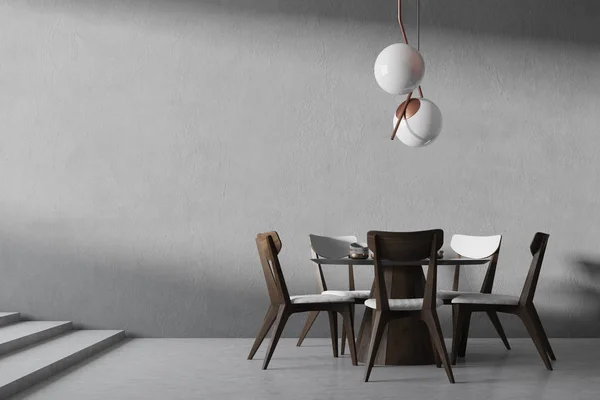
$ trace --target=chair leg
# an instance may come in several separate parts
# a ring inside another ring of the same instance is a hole
[[[332,311],[328,311],[330,326],[330,332],[332,344],[333,356],[335,358],[339,357],[338,356],[338,330],[337,317],[336,312]]]
[[[463,337],[465,329],[464,328],[465,323],[468,323],[470,312],[466,310],[464,306],[456,305],[452,305],[455,316],[454,328],[452,344],[451,361],[452,365],[455,365],[458,357],[459,349],[463,341]]]
[[[248,360],[252,360],[258,349],[271,328],[277,316],[277,307],[270,305],[267,312],[262,325],[256,337],[250,352],[248,356]]]
[[[453,336],[456,329],[457,321],[457,310],[458,306],[452,305],[451,304],[452,310],[452,328]]]
[[[266,370],[282,333],[286,323],[290,315],[286,309],[285,306],[281,305],[278,310],[277,316],[275,322],[275,327],[273,330],[271,340],[263,364],[262,369]]]
[[[368,352],[364,381],[367,382],[369,379],[379,347],[385,328],[387,322],[387,318],[383,315],[381,311],[374,311],[375,314],[373,319],[373,323],[371,339]]]
[[[503,328],[499,319],[498,314],[494,311],[486,311],[487,314],[498,334],[504,344],[506,348],[506,349],[511,350],[511,348]]]
[[[347,333],[346,332],[346,327],[344,323],[342,323],[341,338],[341,345],[340,354],[343,355],[345,354],[345,346]]]
[[[347,330],[344,324],[342,324],[341,348],[341,352],[340,350],[341,355],[345,355],[345,346],[347,340],[350,345],[350,341],[347,337]],[[356,305],[352,304],[350,306],[351,310],[352,320],[354,321],[355,306]]]
[[[452,337],[451,352],[452,352],[450,356],[451,362],[454,366],[456,363],[456,361],[453,361],[455,356],[455,340],[457,340],[459,335],[458,332],[457,325],[458,327],[458,322],[457,318],[458,314],[458,305],[453,305],[450,303],[452,311]]]
[[[429,333],[434,346],[434,352],[436,352],[441,359],[445,369],[448,379],[451,383],[455,383],[454,377],[450,363],[441,328],[437,314],[437,312],[435,309],[423,312],[423,318],[429,329]]]
[[[471,316],[471,312],[469,311],[466,316],[464,321],[462,322],[462,326],[461,337],[462,337],[458,350],[458,356],[461,357],[465,357],[469,332]]]
[[[437,368],[441,368],[442,364],[440,356],[438,352],[434,341],[432,336],[430,334],[430,338],[432,346],[434,358],[434,361]]]
[[[362,341],[364,337],[364,333],[366,329],[366,326],[367,322],[372,320],[372,309],[368,307],[365,307],[364,312],[363,318],[362,318],[357,337],[357,346],[360,350],[362,347]]]
[[[308,316],[304,326],[301,332],[298,340],[296,346],[301,346],[309,331],[314,323],[316,319],[319,314],[319,311],[309,311]]]
[[[556,361],[556,359],[555,355],[551,346],[547,335],[545,331],[536,309],[532,304],[531,309],[532,313],[532,317],[534,317],[534,321],[535,321],[544,342],[545,347],[547,352],[549,356],[552,361]]]
[[[348,342],[352,363],[354,366],[358,366],[357,355],[356,344],[354,335],[353,318],[352,311],[350,306],[348,311],[343,312],[342,314],[344,326],[346,329],[348,338]]]
[[[520,310],[518,314],[528,331],[531,338],[535,345],[537,350],[545,365],[548,370],[554,370],[548,356],[544,341],[541,333],[536,323],[535,318],[530,308],[527,306]]]

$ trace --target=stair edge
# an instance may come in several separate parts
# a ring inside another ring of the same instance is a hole
[[[0,317],[0,327],[12,324],[21,320],[21,316],[20,312],[15,312],[8,315]]]
[[[39,331],[30,333],[30,334],[16,338],[8,342],[0,343],[0,356],[6,355],[14,351],[22,349],[33,344],[41,342],[72,330],[74,324],[70,321],[65,321],[65,323],[58,325]]]
[[[0,388],[0,398],[7,398],[32,387],[40,383],[78,363],[122,341],[125,337],[125,331],[119,331],[114,334],[103,339],[93,344],[54,362],[46,365],[1,387]]]

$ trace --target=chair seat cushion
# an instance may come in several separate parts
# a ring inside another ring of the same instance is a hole
[[[319,303],[354,303],[354,298],[349,296],[341,296],[318,294],[311,294],[309,295],[298,295],[290,296],[291,303],[294,304]]]
[[[370,294],[370,290],[358,290],[348,291],[332,290],[328,290],[321,293],[324,295],[345,296],[353,297],[351,298],[358,299],[368,299]]]
[[[421,310],[423,305],[423,298],[414,298],[412,299],[392,299],[388,300],[390,310],[397,311],[408,311]],[[370,307],[368,308],[376,309],[376,299],[372,298],[365,301],[365,306]],[[443,301],[437,297],[436,302],[436,307],[439,307],[443,305]]]
[[[462,295],[466,295],[479,294],[478,292],[457,291],[447,290],[439,290],[437,293],[438,298],[442,299],[443,300],[450,300]]]
[[[517,305],[519,302],[519,297],[510,295],[494,294],[485,294],[480,293],[476,294],[468,294],[462,295],[457,297],[452,300],[452,304],[479,304],[502,305]]]

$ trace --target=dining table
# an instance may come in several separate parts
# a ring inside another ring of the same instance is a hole
[[[375,362],[376,365],[426,365],[435,363],[432,345],[427,327],[422,321],[412,318],[390,320],[383,336]],[[391,299],[416,298],[424,298],[425,277],[422,267],[429,265],[429,258],[417,261],[401,262],[383,261],[385,282],[389,292],[387,296]],[[359,329],[356,343],[359,361],[366,362],[368,354],[368,349],[371,337],[373,313],[371,308],[366,307]],[[364,259],[355,259],[346,257],[341,259],[312,258],[311,261],[322,266],[374,266],[375,260],[371,257]],[[437,265],[486,265],[491,258],[474,259],[458,257],[450,258],[437,258]],[[374,297],[374,282],[372,283],[370,297]]]

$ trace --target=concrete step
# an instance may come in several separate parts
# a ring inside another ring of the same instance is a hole
[[[124,339],[124,330],[81,330],[71,332],[55,338],[4,356],[0,360],[0,399],[6,398],[32,386],[69,367],[115,344]]]
[[[18,312],[0,312],[0,326],[3,326],[11,324],[20,321],[20,313]]]
[[[72,323],[69,321],[24,321],[1,327],[0,328],[0,355],[6,354],[13,351],[50,338],[66,332],[72,330]]]

